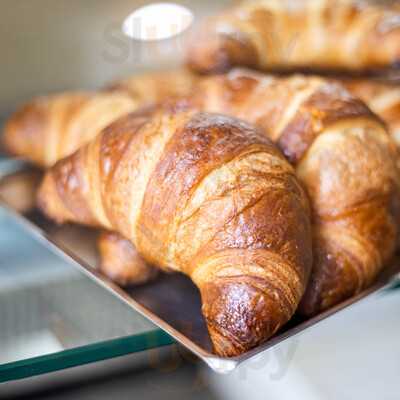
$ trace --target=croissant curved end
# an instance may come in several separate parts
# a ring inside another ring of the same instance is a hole
[[[211,339],[216,353],[221,356],[229,357],[244,353],[270,338],[284,322],[285,315],[289,319],[289,315],[279,312],[282,305],[282,299],[264,291],[248,282],[243,277],[239,276],[235,278],[225,278],[206,283],[201,287],[202,301],[203,305],[202,310],[205,317]]]
[[[11,154],[17,156],[25,156],[27,153],[35,162],[42,163],[41,152],[42,154],[41,148],[43,145],[41,138],[43,132],[46,126],[46,118],[43,111],[43,107],[40,102],[32,102],[31,104],[27,104],[10,117],[4,127],[1,139],[1,143],[10,155]]]

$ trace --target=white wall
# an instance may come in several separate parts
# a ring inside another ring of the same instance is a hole
[[[166,65],[178,64],[181,60],[180,42],[176,40],[162,41],[162,48],[150,47],[146,53],[138,42],[134,42],[123,35],[119,28],[125,17],[138,7],[153,2],[146,0],[1,0],[0,5],[0,117],[3,117],[23,101],[35,95],[60,90],[76,88],[92,88],[97,87],[116,77],[128,74],[140,69],[156,69]],[[185,5],[193,10],[196,18],[206,14],[210,14],[223,7],[231,1],[197,1],[179,0],[175,2]]]

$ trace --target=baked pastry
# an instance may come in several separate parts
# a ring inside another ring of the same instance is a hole
[[[108,127],[91,142],[47,171],[38,194],[38,204],[47,216],[61,223],[67,221],[98,226],[115,231],[132,241],[148,262],[166,270],[180,271],[189,276],[201,291],[202,309],[216,353],[222,356],[234,356],[253,348],[271,336],[293,315],[304,292],[312,262],[310,222],[307,198],[296,177],[293,169],[280,152],[262,133],[252,126],[236,119],[216,114],[200,113],[178,106],[165,108],[149,113],[135,113],[122,118]]]
[[[249,0],[242,2],[228,10],[206,20],[195,34],[187,53],[188,66],[197,71],[205,73],[226,71],[234,66],[244,66],[262,70],[295,70],[301,69],[314,70],[344,70],[355,71],[397,67],[400,60],[400,6],[394,2],[372,2],[355,0]]]
[[[260,127],[281,149],[294,166],[298,177],[307,190],[313,211],[314,265],[309,284],[299,310],[303,314],[309,316],[316,314],[354,295],[371,284],[393,255],[398,234],[399,190],[399,176],[396,164],[397,151],[394,143],[387,133],[385,125],[363,102],[355,98],[339,84],[322,78],[297,76],[286,78],[278,78],[244,70],[234,70],[227,74],[206,78],[200,83],[188,101],[200,109],[213,112],[218,112],[244,119]]]

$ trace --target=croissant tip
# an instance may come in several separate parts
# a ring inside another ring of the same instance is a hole
[[[21,156],[42,167],[45,162],[42,155],[43,151],[43,132],[46,128],[46,117],[43,111],[43,104],[40,98],[35,100],[22,106],[22,107],[12,114],[10,118],[5,123],[2,128],[2,134],[0,140],[0,147],[6,151],[9,155],[16,156]]]
[[[245,352],[247,349],[234,342],[232,339],[225,336],[219,331],[213,327],[209,325],[208,330],[211,340],[214,352],[221,357],[233,357]]]
[[[18,113],[14,113],[3,125],[1,131],[0,142],[0,146],[6,150],[8,154],[15,156],[18,155],[18,148],[21,144],[20,137],[25,132],[26,119],[21,121],[18,117]]]
[[[236,356],[250,350],[270,338],[276,331],[290,316],[287,310],[282,310],[277,304],[281,304],[281,300],[272,294],[268,295],[267,290],[260,289],[261,282],[251,283],[248,277],[241,276],[218,279],[203,285],[201,289],[203,305],[203,311],[208,327],[214,350],[218,355],[226,357]]]

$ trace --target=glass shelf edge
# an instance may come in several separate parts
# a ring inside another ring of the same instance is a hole
[[[8,381],[22,379],[43,374],[112,358],[124,355],[152,349],[173,344],[176,342],[166,333],[160,329],[155,330],[144,333],[114,339],[65,350],[58,352],[23,360],[8,363],[0,366],[0,384]]]

